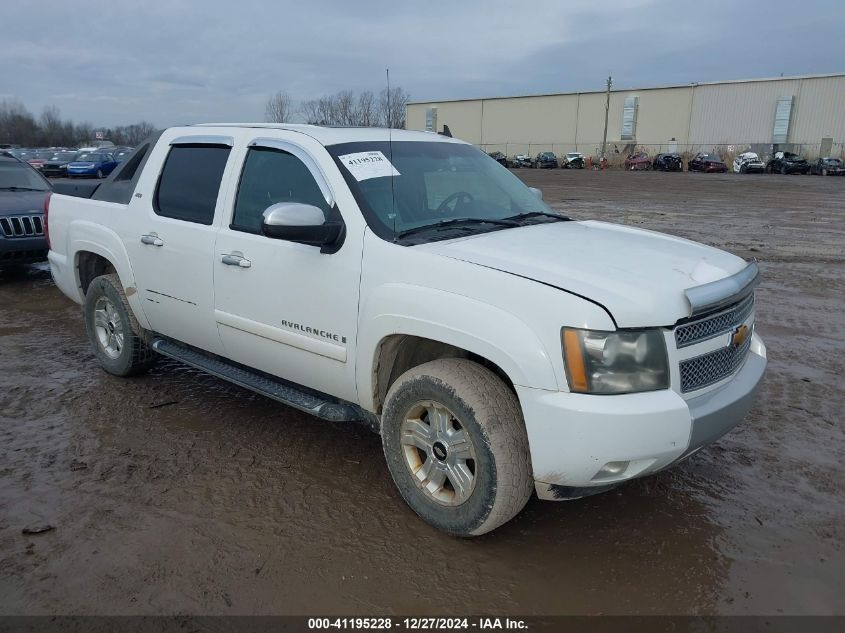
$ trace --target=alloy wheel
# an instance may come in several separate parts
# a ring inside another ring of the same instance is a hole
[[[97,299],[94,309],[94,328],[98,343],[103,351],[109,358],[114,359],[119,357],[124,345],[124,327],[120,316],[113,304],[107,296],[102,296]]]
[[[401,425],[401,442],[405,464],[426,497],[444,506],[458,506],[469,499],[474,489],[476,481],[475,467],[476,453],[470,436],[451,411],[441,403],[433,401],[422,401],[411,407]]]

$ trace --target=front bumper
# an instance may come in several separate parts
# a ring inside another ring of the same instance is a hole
[[[751,407],[767,363],[765,345],[755,333],[750,351],[741,369],[718,388],[686,400],[673,390],[611,396],[587,395],[516,387],[523,411],[530,445],[536,492],[541,499],[553,500],[577,498],[605,491],[625,481],[657,472],[683,459],[719,438],[741,422]],[[612,462],[619,471],[612,474],[602,469]]]
[[[46,240],[43,236],[6,238],[0,235],[0,264],[21,263],[29,263],[42,261],[47,258],[47,245]]]

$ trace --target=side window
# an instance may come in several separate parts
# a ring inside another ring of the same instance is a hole
[[[210,225],[213,221],[215,207],[223,173],[230,151],[229,146],[215,145],[173,145],[163,167],[154,198],[154,210],[157,215],[200,224]]]
[[[308,169],[299,158],[280,149],[256,147],[250,149],[245,160],[235,203],[231,228],[247,232],[260,233],[263,213],[269,206],[282,202],[298,202],[318,206],[328,218],[330,210],[316,182]]]

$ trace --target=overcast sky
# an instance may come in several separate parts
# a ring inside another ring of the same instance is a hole
[[[108,126],[146,119],[160,126],[190,122],[262,120],[268,94],[283,88],[299,101],[344,89],[377,91],[384,87],[384,68],[390,66],[391,80],[419,100],[602,89],[609,71],[620,88],[760,77],[845,71],[845,3],[841,0],[698,1],[658,0],[577,0],[406,2],[401,1],[149,0],[66,1],[0,0],[0,99],[15,97],[37,114],[46,105],[58,105],[64,117]]]

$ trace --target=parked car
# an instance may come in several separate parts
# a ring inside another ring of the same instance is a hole
[[[591,495],[678,463],[732,429],[747,414],[766,365],[766,348],[755,329],[754,290],[759,278],[758,265],[712,247],[628,226],[592,221],[574,221],[553,211],[509,171],[496,169],[469,143],[421,132],[286,125],[257,127],[234,125],[172,127],[138,150],[148,160],[122,162],[117,178],[92,185],[92,199],[54,194],[48,204],[51,272],[58,288],[79,304],[95,357],[106,371],[119,376],[143,373],[162,356],[171,357],[327,420],[364,422],[380,433],[384,458],[401,495],[419,516],[445,532],[466,537],[486,533],[517,515],[535,490],[540,499],[557,500]],[[346,474],[339,469],[330,475],[340,487]]]
[[[41,170],[45,162],[51,158],[54,153],[54,150],[38,150],[26,157],[27,164],[38,170]]]
[[[582,169],[585,167],[585,159],[582,153],[578,152],[569,152],[564,155],[561,160],[561,167],[571,169],[575,168]]]
[[[488,154],[488,155],[502,165],[506,167],[508,166],[508,161],[507,156],[503,153],[499,151],[493,152]]]
[[[525,154],[516,154],[511,161],[511,168],[530,168],[534,167],[534,162],[529,155]]]
[[[691,172],[695,171],[709,173],[726,173],[728,170],[726,165],[718,155],[705,153],[697,153],[694,158],[689,161],[687,170]]]
[[[766,168],[766,173],[779,173],[783,175],[795,173],[804,174],[808,173],[810,167],[808,162],[803,158],[796,154],[789,152],[779,151],[775,153],[774,158],[767,163]]]
[[[765,164],[755,152],[744,152],[735,157],[733,164],[733,171],[736,173],[761,173],[765,171]]]
[[[130,155],[134,149],[130,147],[115,147],[113,148],[101,148],[95,151],[98,153],[106,153],[111,154],[118,163],[120,162]]]
[[[539,168],[558,168],[558,163],[556,155],[552,152],[539,152],[535,158],[534,163],[534,167]]]
[[[71,178],[78,177],[90,177],[103,178],[110,174],[118,164],[118,163],[110,153],[100,152],[93,152],[91,153],[80,153],[72,162],[68,163],[66,168],[67,176]]]
[[[74,161],[78,154],[76,151],[61,151],[53,154],[52,157],[43,164],[41,170],[44,175],[48,177],[67,177],[67,165]]]
[[[627,157],[624,162],[624,168],[628,170],[647,170],[651,169],[652,163],[646,152],[635,152]]]
[[[811,165],[810,173],[826,176],[838,176],[845,175],[845,163],[838,158],[826,157],[828,158],[820,158]]]
[[[658,153],[655,157],[652,163],[652,167],[654,170],[665,171],[683,171],[683,161],[681,157],[678,153]]]
[[[37,262],[46,259],[48,246],[46,242],[43,217],[45,202],[51,190],[50,183],[37,171],[8,152],[0,152],[0,266],[12,264]]]

